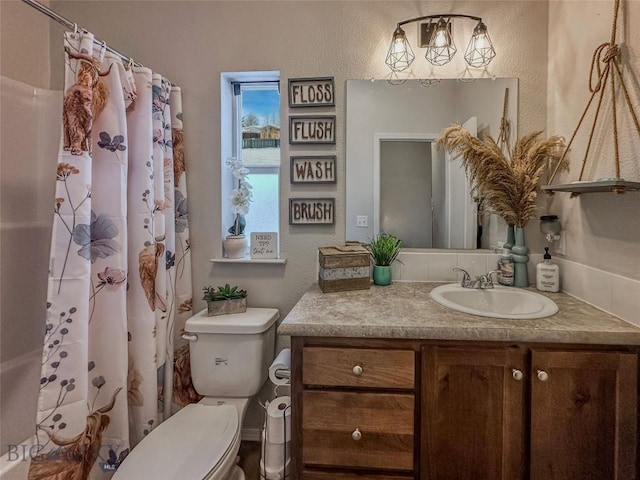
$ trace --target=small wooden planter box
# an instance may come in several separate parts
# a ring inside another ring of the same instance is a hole
[[[234,299],[231,299],[218,301],[208,302],[207,305],[207,316],[213,316],[229,314],[242,313],[246,312],[247,306],[247,298]]]
[[[360,245],[348,245],[344,246],[337,246],[323,247],[319,248],[319,286],[324,293],[332,292],[367,289],[370,289],[370,255],[367,249]]]

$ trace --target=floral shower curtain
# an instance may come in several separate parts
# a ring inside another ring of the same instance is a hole
[[[104,52],[89,33],[65,33],[65,90],[63,112],[63,138],[58,160],[45,332],[37,420],[38,455],[33,457],[28,478],[72,480],[109,478],[132,447],[170,414],[175,340],[192,308],[184,152],[182,148],[181,90],[147,68],[124,65],[119,57]]]

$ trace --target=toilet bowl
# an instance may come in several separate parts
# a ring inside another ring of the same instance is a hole
[[[190,340],[191,373],[196,391],[205,396],[200,402],[188,405],[150,432],[130,453],[118,468],[112,480],[245,480],[244,474],[237,464],[237,456],[241,439],[242,423],[250,398],[257,393],[266,380],[268,366],[273,358],[275,343],[275,323],[279,316],[277,309],[248,308],[246,313],[206,317],[206,310],[186,321],[184,337]]]

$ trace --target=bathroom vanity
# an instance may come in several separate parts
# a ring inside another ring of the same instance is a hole
[[[634,479],[640,471],[638,453],[638,355],[640,351],[640,329],[562,293],[548,294],[559,305],[559,312],[552,317],[530,320],[492,319],[457,312],[436,304],[428,294],[438,283],[395,283],[387,287],[372,286],[370,290],[323,294],[316,285],[309,289],[281,324],[278,333],[292,336],[293,477],[302,480],[390,480],[467,479],[471,480],[562,479]]]

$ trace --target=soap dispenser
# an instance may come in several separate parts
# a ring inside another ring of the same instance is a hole
[[[551,262],[551,256],[549,253],[549,247],[545,247],[544,260],[536,266],[536,286],[539,291],[558,292],[560,288],[559,267],[558,265]]]

